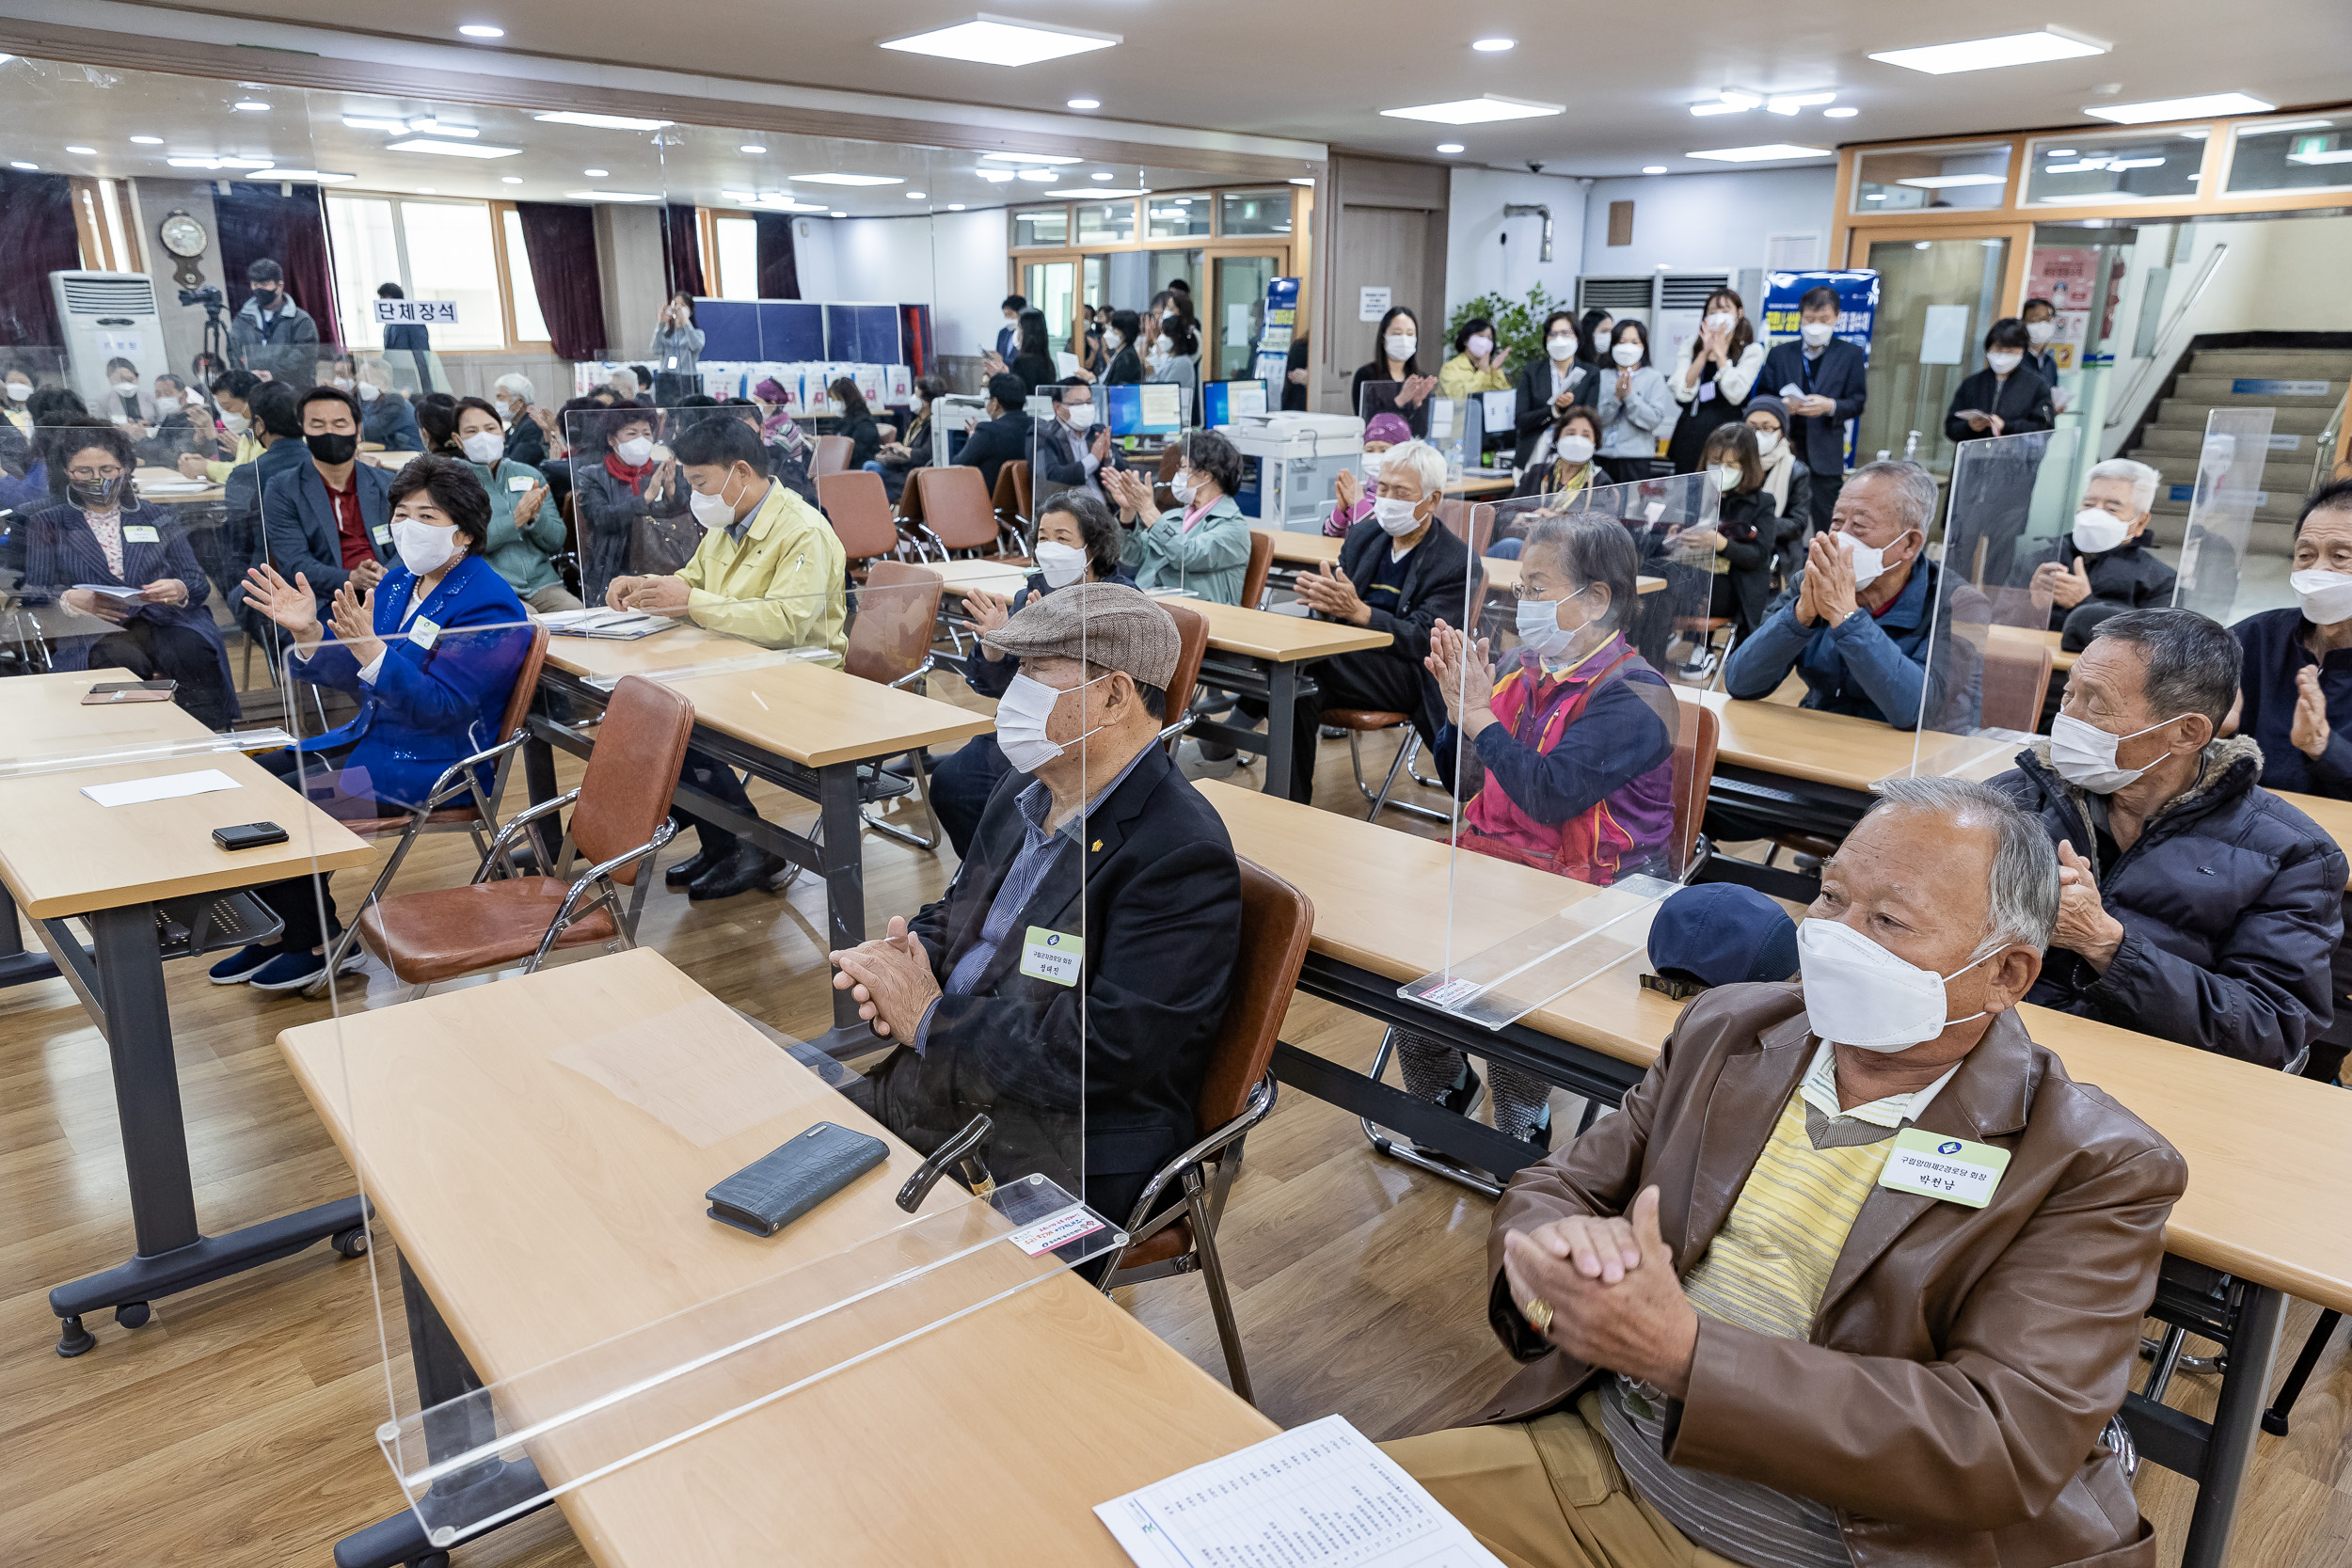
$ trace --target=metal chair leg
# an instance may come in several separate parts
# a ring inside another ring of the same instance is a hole
[[[1254,1396],[1246,1364],[1226,1276],[1216,1245],[1199,1166],[1186,1167],[1182,1178],[1196,1250],[1234,1393],[1254,1405]]]
[[[1368,1117],[1359,1117],[1359,1125],[1374,1151],[1476,1191],[1490,1198],[1500,1197],[1503,1187],[1467,1168],[1424,1155],[1411,1146],[1394,1141]],[[1386,1030],[1367,1076],[1379,1083],[1394,1050],[1397,1030],[1392,1026]],[[1473,1118],[1486,1093],[1483,1081],[1463,1115]]]
[[[2142,1396],[2153,1403],[2160,1403],[2178,1365],[2185,1337],[2185,1330],[2177,1325],[2168,1325],[2162,1338],[2155,1346],[2153,1356],[2153,1364],[2142,1390]]]
[[[928,759],[926,752],[919,750],[906,754],[914,757],[915,765],[914,783],[917,799],[922,806],[930,835],[926,837],[878,817],[869,807],[860,804],[860,816],[865,826],[906,844],[935,852],[942,838],[942,829],[929,798],[928,787]]]
[[[1454,818],[1451,813],[1437,811],[1410,801],[1391,799],[1400,775],[1411,773],[1411,763],[1421,749],[1421,737],[1417,732],[1407,728],[1382,787],[1367,816],[1367,820],[1375,820],[1383,809],[1395,809],[1451,826]],[[1411,774],[1419,782],[1419,774]],[[1442,788],[1432,782],[1431,786]]]
[[[1411,749],[1418,739],[1416,735],[1400,742],[1398,751],[1367,816],[1367,820],[1375,820],[1389,802],[1399,774],[1408,766]]]
[[[2288,1435],[2291,1411],[2343,1317],[2339,1311],[2329,1309],[2322,1311],[2273,1403],[2262,1418],[2262,1430],[2274,1435]]]

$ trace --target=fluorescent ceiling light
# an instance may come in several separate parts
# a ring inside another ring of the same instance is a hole
[[[475,39],[498,39],[504,37],[504,30],[499,26],[482,24],[461,24],[457,30],[463,36]]]
[[[2102,158],[2081,160],[2076,162],[2046,165],[2043,169],[2044,174],[2067,174],[2104,169],[2108,166],[2108,160]]]
[[[567,199],[613,202],[630,202],[658,201],[663,198],[657,193],[638,193],[596,189],[570,191],[564,193]]]
[[[1072,110],[1086,111],[1099,109],[1101,105],[1099,101],[1091,98],[1074,98],[1067,101],[1066,106]]]
[[[356,180],[356,174],[344,172],[332,172],[309,169],[273,168],[266,171],[267,181],[299,183],[331,183]]]
[[[1293,177],[1287,182],[1295,186],[1312,187],[1316,182],[1311,177]]]
[[[522,150],[518,148],[501,147],[478,143],[444,141],[419,138],[387,144],[387,150],[419,152],[480,159],[495,159],[516,155]]]
[[[560,111],[533,115],[534,120],[546,123],[557,123],[608,129],[635,130],[653,130],[666,128],[675,122],[671,120],[570,111]]]
[[[2352,148],[2290,153],[2286,155],[2286,161],[2307,166],[2323,166],[2352,162]]]
[[[980,154],[981,161],[1017,165],[1041,166],[1068,166],[1083,161],[1074,156],[997,151]]]
[[[1132,198],[1152,195],[1150,188],[1139,187],[1131,189],[1100,189],[1089,193],[1096,198]]]
[[[1979,173],[1898,179],[1895,182],[1900,185],[1931,190],[1960,187],[2006,184],[2005,175]]]
[[[907,199],[928,199],[927,193],[920,191],[910,191],[902,193]]]
[[[437,195],[437,189],[434,187],[418,187],[415,194],[429,196]]]
[[[96,150],[90,147],[75,145],[77,146],[69,146],[64,150],[71,154],[88,155],[95,155]]]
[[[2240,92],[2225,92],[2189,97],[2131,103],[2084,106],[2083,113],[2122,124],[2140,124],[2165,120],[2268,112],[2275,104]]]
[[[1473,50],[1484,53],[1496,53],[1506,52],[1516,47],[1516,40],[1508,38],[1498,38],[1478,39],[1471,45]]]
[[[1098,182],[1110,182],[1116,177],[1111,171],[1097,171],[1090,175],[1091,179]]]
[[[273,159],[210,156],[194,157],[175,157],[167,159],[168,166],[212,170],[230,168],[253,171],[272,169],[275,166]]]
[[[1927,73],[1943,74],[2094,55],[2109,52],[2108,44],[2047,27],[2039,31],[1871,54],[1874,60]]]
[[[1865,196],[1864,199],[1870,201],[1883,201],[1888,199],[1888,195],[1882,193],[1872,193]]]
[[[1044,168],[1024,168],[1017,171],[1017,177],[1022,180],[1039,182],[1057,182],[1059,177],[1055,170]]]
[[[501,177],[502,183],[516,184],[524,182],[522,177],[513,176],[504,176]]]
[[[1461,125],[1565,114],[1563,105],[1486,94],[1480,97],[1378,111],[1384,117]]]
[[[1000,183],[1009,182],[1015,177],[1011,169],[1001,169],[982,168],[976,171],[979,178],[990,182]]]
[[[1824,109],[1823,114],[1825,118],[1845,119],[1852,118],[1858,115],[1859,109],[1851,106],[1841,106]]]
[[[2109,166],[2116,171],[2136,168],[2160,166],[2168,161],[2163,157],[2150,157],[2146,158],[2125,159],[2114,159]]]
[[[9,166],[14,169],[27,171],[33,171],[38,169],[39,166],[31,162],[11,160]]]
[[[274,159],[266,157],[258,158],[235,156],[224,156],[216,160],[220,167],[246,170],[274,170],[276,166]]]
[[[875,186],[905,183],[902,178],[834,172],[789,175],[787,178],[794,182],[854,187]]]
[[[268,103],[256,100],[242,100],[231,104],[232,109],[243,112],[266,112],[272,107]]]
[[[1763,144],[1746,147],[1692,151],[1685,155],[1692,158],[1737,163],[1743,162],[1794,159],[1833,155],[1831,150],[1786,144]]]
[[[1437,144],[1436,150],[1442,155],[1459,154],[1465,150],[1463,144],[1455,143]]]
[[[950,212],[961,212],[965,210],[965,204],[960,203],[948,203],[946,210]]]
[[[1645,166],[1641,172],[1645,175],[1661,175],[1667,173],[1668,169],[1666,166]]]
[[[594,167],[582,169],[583,176],[594,179],[609,178],[610,173],[608,169]]]
[[[2268,122],[2240,127],[2237,134],[2241,139],[2250,136],[2307,130],[2333,128],[2335,122],[2325,118],[2280,122]]]
[[[440,135],[466,138],[477,137],[480,134],[478,127],[453,124],[428,118],[414,120],[409,123],[408,130]]]
[[[161,145],[164,139],[158,136],[149,135],[133,135],[128,138],[132,143],[139,145]]]
[[[344,116],[342,122],[348,128],[366,131],[374,131],[402,135],[409,131],[406,121],[397,119]]]
[[[1121,35],[1104,34],[1025,22],[981,13],[962,22],[881,42],[882,48],[974,63],[1008,66],[1022,66],[1111,47],[1122,41]]]
[[[766,153],[768,150],[764,145],[755,144],[743,144],[739,146],[739,152],[755,155]]]
[[[791,192],[761,193],[729,190],[722,193],[728,198],[743,205],[763,207],[774,210],[813,213],[828,211],[826,205],[821,203],[804,203],[798,201]]]
[[[1804,108],[1833,103],[1836,95],[1834,91],[1773,96],[1764,105],[1772,113],[1786,116],[1794,116]]]
[[[829,217],[837,219],[847,217],[847,213],[840,211],[832,211],[827,214]]]
[[[1738,104],[1718,101],[1692,105],[1690,111],[1692,115],[1701,117],[1745,112],[1751,105]]]
[[[2076,149],[2045,149],[2042,155],[2048,157],[2058,158],[2077,156]]]

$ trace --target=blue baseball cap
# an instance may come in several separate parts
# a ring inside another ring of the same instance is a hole
[[[1684,887],[1664,899],[1651,922],[1647,949],[1653,971],[1663,977],[1692,980],[1709,987],[1742,982],[1788,980],[1799,969],[1795,925],[1779,905],[1758,891],[1733,883],[1709,883]]]

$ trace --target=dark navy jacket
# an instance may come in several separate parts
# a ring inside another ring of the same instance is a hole
[[[2091,862],[2105,907],[2127,933],[2104,976],[2074,953],[2053,947],[2026,1001],[2269,1067],[2293,1070],[2334,1017],[2329,958],[2340,942],[2346,857],[2312,819],[2255,783],[2264,762],[2260,749],[2242,736],[2208,746],[2201,781],[2146,822],[2139,837],[2110,864],[2101,864],[2084,793],[2066,784],[2049,766],[2047,739],[2018,754],[2018,768],[1990,782],[2042,822],[2054,842],[2065,841]]]
[[[1801,338],[1777,344],[1769,351],[1756,384],[1757,391],[1778,396],[1782,388],[1794,383],[1803,391],[1835,400],[1836,409],[1828,416],[1791,416],[1790,436],[1797,453],[1813,473],[1836,476],[1845,472],[1845,427],[1848,420],[1859,418],[1867,401],[1867,356],[1859,346],[1834,337],[1817,360],[1806,360]]]
[[[279,476],[273,466],[262,468],[262,515],[267,550],[279,574],[291,583],[298,572],[306,576],[324,610],[334,590],[342,586],[351,575],[342,563],[340,531],[334,504],[315,463],[305,460]],[[362,520],[379,560],[393,560],[389,531],[391,473],[363,462],[353,465],[353,483],[358,491]],[[291,445],[308,454],[301,440],[289,438]]]
[[[2014,588],[2028,589],[2037,567],[2052,563],[2071,571],[2074,560],[2080,556],[2091,584],[2091,597],[2082,603],[2102,602],[2135,609],[2167,608],[2171,605],[2176,578],[2174,571],[2153,553],[2152,537],[2145,532],[2110,550],[2092,554],[2078,549],[2070,531],[2042,545],[2038,549],[2013,556],[2009,580]],[[2074,610],[2052,603],[2048,623],[2049,630],[2061,630]]]
[[[1883,613],[1875,617],[1862,609],[1836,626],[1800,625],[1793,615],[1804,575],[1800,568],[1753,635],[1734,649],[1724,668],[1724,689],[1735,699],[1756,700],[1771,696],[1793,668],[1807,687],[1803,707],[1873,719],[1905,730],[1916,728],[1928,682],[1933,601],[1940,574],[1939,564],[1915,557],[1908,581]],[[1966,639],[1947,638],[1927,715],[1931,725],[1973,728],[1981,674]]]
[[[2304,641],[2312,628],[2297,608],[2290,607],[2252,614],[2231,628],[2243,649],[2239,733],[2260,745],[2265,765],[2260,781],[2265,787],[2339,799],[2352,799],[2352,649],[2330,650],[2324,659],[2314,660]],[[2299,669],[2316,662],[2331,734],[2326,751],[2314,760],[2294,747],[2291,737]]]
[[[199,633],[213,648],[233,718],[238,714],[223,638],[207,607],[211,587],[184,531],[168,508],[138,500],[122,508],[123,570],[119,575],[110,570],[103,550],[80,509],[68,503],[35,512],[16,524],[24,536],[25,600],[35,603],[51,601],[81,583],[137,587],[167,578],[181,579],[188,594],[185,605],[141,604],[130,618],[185,627]],[[90,650],[104,633],[68,635],[57,638],[53,663],[60,671],[87,670]]]

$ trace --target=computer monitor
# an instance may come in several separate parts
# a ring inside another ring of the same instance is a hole
[[[1236,380],[1206,383],[1204,387],[1204,424],[1213,428],[1232,423],[1241,418],[1265,414],[1270,403],[1267,384],[1262,380]]]
[[[1184,406],[1179,394],[1185,389],[1172,383],[1115,384],[1101,388],[1106,406],[1106,417],[1111,434],[1118,436],[1174,435],[1182,426]]]

